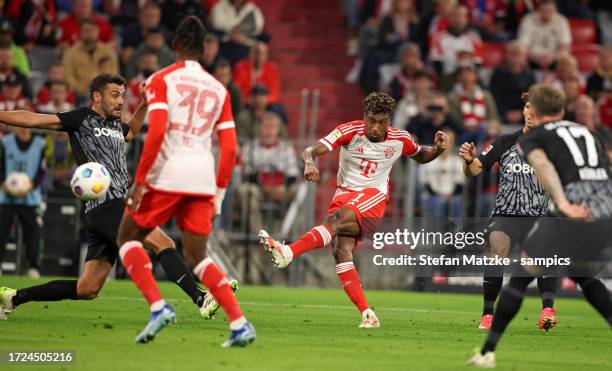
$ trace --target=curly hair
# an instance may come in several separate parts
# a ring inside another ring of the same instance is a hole
[[[206,30],[199,18],[195,16],[185,16],[179,24],[174,34],[173,43],[174,49],[183,53],[193,56],[199,56],[203,50],[204,39],[206,32]]]
[[[377,92],[373,92],[367,96],[364,100],[364,109],[367,114],[377,114],[382,113],[387,115],[392,116],[395,110],[396,104],[395,100],[389,95],[384,93]]]

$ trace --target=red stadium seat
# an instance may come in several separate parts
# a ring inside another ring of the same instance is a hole
[[[505,43],[487,42],[483,42],[482,49],[482,58],[483,62],[482,67],[487,68],[494,69],[503,61],[505,49]]]
[[[572,55],[577,59],[579,71],[589,73],[595,70],[599,65],[600,60],[599,57],[600,50],[600,46],[596,44],[585,44],[581,45],[577,45],[572,48]]]
[[[574,45],[577,45],[585,43],[595,43],[597,40],[597,34],[595,22],[591,20],[585,19],[570,18],[569,21],[572,37],[572,41]]]

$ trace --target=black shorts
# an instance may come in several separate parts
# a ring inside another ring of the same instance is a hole
[[[580,276],[584,273],[595,275],[602,269],[609,263],[610,258],[606,249],[610,249],[612,242],[612,219],[606,219],[588,222],[574,220],[563,217],[541,217],[535,223],[524,244],[524,251],[530,258],[571,259],[554,265],[552,269],[562,268],[569,275]]]
[[[119,249],[116,243],[117,234],[124,211],[125,205],[123,199],[118,199],[106,202],[96,207],[85,215],[85,219],[87,226],[87,241],[88,247],[85,261],[97,259],[107,259],[113,266],[116,261]]]
[[[489,234],[494,231],[499,231],[504,233],[510,237],[511,241],[511,248],[518,244],[521,247],[529,232],[538,218],[537,217],[519,216],[494,216],[490,219],[487,231]]]

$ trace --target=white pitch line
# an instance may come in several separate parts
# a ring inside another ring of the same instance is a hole
[[[264,302],[239,301],[240,304],[257,306],[276,307],[293,307],[313,309],[326,309],[355,310],[355,306],[341,305],[311,304],[274,303]],[[467,311],[445,310],[438,310],[415,308],[382,307],[381,307],[377,306],[374,309],[389,312],[401,312],[424,313],[460,314],[463,315],[477,316],[481,313],[478,311]],[[139,298],[119,296],[102,296],[97,299],[100,299],[134,301],[145,301],[145,298]],[[575,316],[567,316],[563,315],[562,318],[569,319],[586,319],[591,317]],[[192,300],[182,299],[169,299],[169,301],[182,302],[187,302],[192,303]]]

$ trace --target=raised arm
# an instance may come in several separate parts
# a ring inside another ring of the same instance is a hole
[[[441,131],[437,131],[435,135],[433,147],[425,146],[421,146],[419,152],[411,156],[412,159],[419,163],[424,164],[432,161],[435,159],[447,149],[448,143],[448,139],[445,133]]]
[[[303,150],[302,154],[302,158],[305,164],[304,173],[304,177],[309,181],[313,182],[317,182],[320,180],[320,176],[319,171],[315,164],[314,160],[318,157],[331,151],[327,146],[320,142],[316,142]]]
[[[18,111],[12,111],[0,112],[0,122],[7,124],[5,125],[28,128],[34,128],[54,130],[58,130],[62,128],[61,122],[58,116],[53,114],[42,114],[20,110]]]
[[[474,143],[468,143],[466,142],[461,145],[459,150],[459,154],[464,160],[463,168],[463,172],[466,176],[471,177],[475,176],[479,174],[483,171],[483,165],[476,155],[476,151]]]
[[[130,131],[126,137],[126,141],[132,141],[137,133],[139,133],[142,128],[147,112],[148,107],[147,100],[145,94],[145,83],[143,82],[140,86],[141,98],[140,102],[130,120],[126,123],[129,127]]]
[[[567,199],[559,175],[551,161],[548,158],[544,150],[538,148],[530,151],[527,156],[527,160],[532,167],[539,182],[547,193],[549,194],[552,200],[560,211],[565,215],[572,218],[578,218],[583,219],[589,217],[590,211],[585,205],[579,205],[571,204]]]

